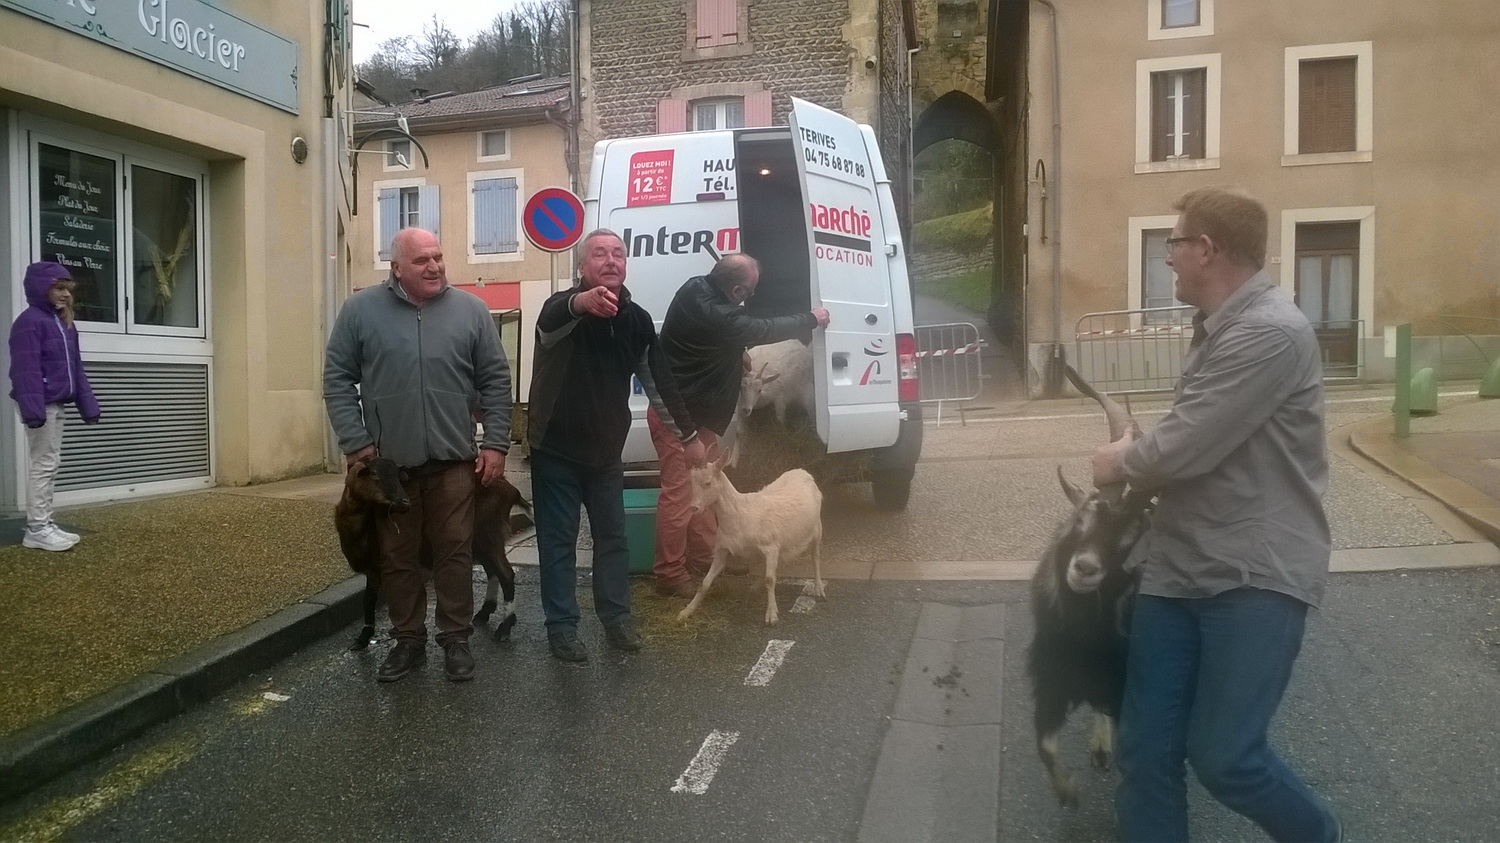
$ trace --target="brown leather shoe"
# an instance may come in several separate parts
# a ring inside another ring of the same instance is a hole
[[[665,584],[658,582],[655,586],[656,593],[662,596],[691,600],[697,594],[697,586],[691,579]]]
[[[377,682],[386,683],[398,681],[426,660],[425,642],[404,639],[398,641],[377,672]]]

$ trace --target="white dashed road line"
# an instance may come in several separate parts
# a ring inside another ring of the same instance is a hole
[[[795,642],[788,640],[773,640],[769,641],[765,650],[760,658],[745,679],[744,684],[748,686],[765,686],[769,684]]]
[[[670,790],[675,793],[687,793],[702,795],[707,791],[729,749],[739,739],[739,732],[735,731],[726,732],[715,730],[709,734],[693,759]]]

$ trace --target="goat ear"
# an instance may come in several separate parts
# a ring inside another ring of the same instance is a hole
[[[1057,473],[1060,484],[1065,495],[1076,508],[1082,505],[1087,498],[1087,494],[1079,487],[1068,480],[1064,474],[1061,466],[1057,466]]]

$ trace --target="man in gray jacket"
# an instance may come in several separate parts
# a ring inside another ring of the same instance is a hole
[[[1307,610],[1318,606],[1325,592],[1331,537],[1321,501],[1328,479],[1321,356],[1310,322],[1264,270],[1269,215],[1253,198],[1221,188],[1201,188],[1184,195],[1175,206],[1182,212],[1167,243],[1178,300],[1197,307],[1193,336],[1170,413],[1138,441],[1126,436],[1094,453],[1094,481],[1100,486],[1127,480],[1134,489],[1160,493],[1151,526],[1125,562],[1140,578],[1131,622],[1124,698],[1119,721],[1117,818],[1122,841],[1188,841],[1185,761],[1214,798],[1257,823],[1278,841],[1332,841],[1342,838],[1337,816],[1272,749],[1267,734],[1299,653]]]
[[[510,430],[511,385],[508,365],[490,314],[481,299],[448,285],[439,241],[431,232],[409,227],[398,232],[391,245],[391,277],[386,283],[357,292],[342,307],[325,351],[324,396],[328,415],[348,464],[378,454],[392,459],[405,470],[404,486],[412,505],[410,511],[378,522],[383,597],[388,605],[396,644],[376,675],[380,682],[394,682],[425,661],[427,602],[418,554],[424,538],[431,547],[439,645],[444,649],[446,678],[456,682],[472,679],[474,664],[468,643],[473,618],[472,549],[475,482],[491,485],[503,475]],[[474,442],[474,408],[481,411],[485,436],[476,454]]]

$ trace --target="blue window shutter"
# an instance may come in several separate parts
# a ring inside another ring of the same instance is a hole
[[[418,226],[427,230],[440,238],[439,199],[439,185],[423,185],[418,188]]]
[[[393,188],[380,189],[377,197],[379,228],[377,244],[379,260],[390,260],[390,245],[399,227],[399,189]]]
[[[518,250],[517,225],[517,183],[515,178],[494,178],[474,181],[474,254],[514,253]]]

